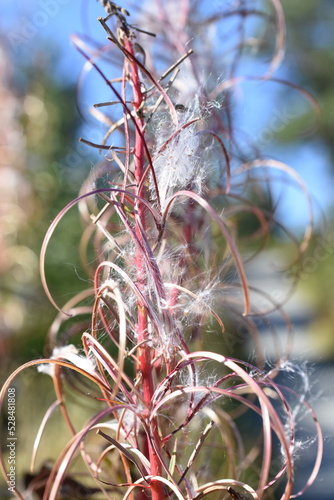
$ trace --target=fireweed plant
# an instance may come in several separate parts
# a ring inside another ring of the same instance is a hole
[[[208,13],[204,3],[183,1],[153,2],[144,7],[136,25],[129,22],[129,11],[107,0],[101,0],[106,17],[97,19],[108,37],[107,45],[90,47],[88,38],[73,37],[77,49],[86,59],[85,72],[94,71],[110,90],[111,101],[96,103],[92,112],[109,129],[100,145],[81,139],[102,152],[104,159],[92,170],[78,197],[66,206],[53,221],[45,237],[41,255],[41,276],[46,293],[59,312],[49,332],[50,358],[31,361],[14,372],[2,387],[1,404],[6,400],[7,389],[22,370],[32,366],[52,377],[56,399],[41,421],[33,452],[31,478],[36,471],[37,452],[51,414],[59,408],[72,437],[53,465],[31,481],[23,493],[17,484],[12,490],[18,498],[60,498],[155,499],[272,499],[279,485],[281,500],[298,497],[313,483],[319,469],[322,451],[321,429],[306,399],[307,376],[288,360],[289,344],[268,368],[261,351],[257,327],[265,321],[263,308],[258,311],[253,296],[262,296],[267,312],[278,311],[290,326],[279,304],[248,284],[244,263],[264,248],[273,228],[279,226],[270,189],[273,171],[304,188],[301,180],[289,167],[276,160],[255,157],[256,152],[242,153],[232,126],[233,90],[242,79],[237,72],[243,52],[261,41],[246,39],[246,21],[251,17],[268,23],[273,56],[264,75],[257,80],[272,80],[284,51],[284,17],[279,0],[272,0],[272,14],[255,9],[253,2],[235,2]],[[78,205],[84,228],[79,251],[92,285],[60,308],[50,293],[43,264],[52,234],[67,212]],[[308,416],[314,420],[316,449],[311,475],[299,492],[294,490],[294,461],[302,443],[297,440],[297,423]],[[100,409],[79,429],[68,407],[71,392],[96,401]],[[256,342],[253,364],[232,357],[233,350],[245,339],[245,333]],[[281,385],[279,376],[283,370],[300,377],[306,389],[297,392]],[[297,259],[301,259],[310,238],[311,218],[302,241],[285,230],[295,245]],[[238,219],[244,213],[252,223],[253,234],[239,232]],[[100,67],[110,62],[121,67],[118,77],[112,78]],[[73,467],[81,456],[87,476],[76,477]],[[2,455],[2,471],[8,479],[8,464]],[[72,345],[80,331],[82,346]],[[243,259],[241,247],[248,249]]]

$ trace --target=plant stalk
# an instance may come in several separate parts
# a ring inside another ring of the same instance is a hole
[[[148,320],[146,310],[138,303],[138,321],[137,326],[138,344],[144,342],[138,354],[139,365],[139,369],[142,379],[143,394],[146,408],[150,408],[154,389],[152,368],[151,364],[152,358],[150,345],[146,342],[148,339]],[[135,170],[135,178],[137,186],[140,186],[144,171],[144,160],[145,160],[143,135],[139,131],[144,131],[144,122],[140,114],[140,110],[144,99],[141,88],[141,84],[139,76],[138,67],[134,61],[130,61],[131,75],[134,97],[133,106],[136,113],[136,125],[134,154]],[[137,285],[144,294],[147,284],[147,278],[145,262],[145,258],[140,244],[142,240],[142,235],[139,223],[144,231],[146,226],[145,213],[145,206],[137,200],[137,212],[138,222],[135,229],[138,241],[135,259],[135,263],[137,272]],[[142,447],[148,451],[150,466],[150,474],[156,476],[161,476],[162,472],[162,467],[159,459],[146,435],[146,442]],[[163,500],[165,496],[162,483],[157,481],[152,481],[151,486],[152,500]],[[157,425],[155,419],[151,425],[152,436],[156,444],[160,444],[160,439]],[[134,57],[134,52],[131,40],[126,36],[124,40],[126,50]],[[145,197],[145,188],[142,188],[140,195]]]

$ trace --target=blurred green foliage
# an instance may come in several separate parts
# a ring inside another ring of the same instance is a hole
[[[286,143],[299,139],[308,142],[316,139],[321,141],[330,154],[332,160],[334,160],[334,104],[333,81],[334,47],[334,39],[332,35],[334,20],[334,3],[330,0],[296,0],[292,2],[288,0],[283,0],[282,5],[285,13],[287,29],[287,49],[284,65],[288,70],[291,81],[308,90],[317,100],[321,113],[314,135],[296,136],[296,131],[305,131],[305,124],[314,125],[315,121],[314,111],[309,106],[299,109],[298,117],[281,130],[277,137],[281,142]],[[284,92],[283,100],[290,91],[287,87]],[[301,101],[296,100],[292,105]]]
[[[25,215],[24,223],[17,228],[15,244],[8,250],[19,253],[20,268],[17,264],[8,268],[2,275],[2,294],[8,305],[18,298],[21,311],[16,311],[23,318],[13,327],[5,325],[3,334],[6,338],[4,357],[8,366],[1,366],[6,373],[24,361],[42,356],[47,331],[56,312],[49,302],[42,288],[38,271],[38,260],[43,239],[50,223],[62,208],[77,195],[82,181],[86,175],[90,164],[86,156],[82,154],[76,154],[78,126],[81,122],[76,106],[76,87],[69,83],[57,83],[52,74],[53,58],[40,60],[36,52],[35,64],[27,69],[22,61],[18,60],[13,85],[20,104],[18,118],[24,142],[23,163],[20,168],[20,192],[27,193],[27,200],[22,198],[18,200]],[[80,271],[78,252],[81,230],[77,211],[74,207],[65,218],[51,243],[47,256],[47,275],[50,287],[61,305],[68,301],[72,294],[87,286],[86,277]],[[21,269],[30,269],[28,278],[24,279]],[[70,154],[77,156],[75,164],[71,161]],[[15,308],[10,314],[15,315]]]
[[[285,61],[293,80],[311,93],[316,99],[320,109],[319,119],[315,120],[314,111],[310,109],[304,111],[277,134],[276,139],[285,144],[298,140],[307,143],[314,141],[321,144],[322,151],[327,153],[331,161],[329,166],[334,174],[334,103],[333,80],[334,48],[333,28],[334,22],[334,2],[330,0],[296,0],[292,2],[288,0],[283,0],[282,4],[285,12],[287,28],[287,43],[288,49]],[[330,359],[334,359],[334,319],[333,315],[334,305],[333,281],[334,277],[333,243],[334,225],[333,211],[325,213],[327,221],[327,227],[318,230],[319,234],[315,234],[314,241],[305,262],[312,270],[302,282],[299,287],[312,297],[317,312],[314,320],[309,328],[309,334],[319,355]],[[305,130],[305,124],[312,125],[317,121],[313,135],[296,136],[295,130]],[[327,254],[323,251],[321,260],[316,257],[320,239],[327,241]],[[315,164],[315,177],[317,173]],[[321,148],[317,150],[321,153]]]

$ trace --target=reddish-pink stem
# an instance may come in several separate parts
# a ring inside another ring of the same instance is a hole
[[[137,125],[135,135],[134,160],[135,162],[135,178],[138,187],[140,185],[144,172],[144,162],[145,158],[143,132],[144,124],[143,120],[140,116],[140,108],[143,102],[143,98],[137,65],[132,60],[130,63],[134,97],[133,105],[134,109],[137,114],[135,118]],[[148,409],[150,407],[154,389],[151,364],[152,358],[151,349],[147,342],[143,344],[138,355],[139,367],[141,374],[144,400]],[[141,247],[138,244],[136,254],[135,261],[137,272],[137,284],[140,290],[145,294],[145,290],[147,283],[145,260]],[[148,321],[146,309],[138,304],[138,321],[137,326],[138,342],[139,344],[148,339]],[[162,475],[162,467],[159,458],[147,438],[142,447],[148,451],[151,469],[150,471],[151,475],[158,476]],[[142,234],[139,225],[139,223],[144,231],[146,226],[145,215],[145,206],[137,200],[137,211],[138,223],[136,227],[136,235],[140,243],[142,240]],[[157,481],[152,481],[151,486],[152,500],[163,500],[165,496],[162,483]],[[160,442],[156,420],[151,423],[152,436],[156,444],[159,446]],[[133,47],[131,41],[125,36],[125,49],[132,55],[134,55]],[[141,196],[145,197],[145,192],[141,191]]]

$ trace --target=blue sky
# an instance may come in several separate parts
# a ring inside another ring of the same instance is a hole
[[[60,78],[76,81],[82,65],[82,58],[77,56],[70,42],[70,38],[73,33],[89,32],[93,38],[102,40],[104,36],[99,25],[95,20],[103,11],[100,4],[93,0],[2,0],[0,27],[3,37],[14,54],[24,55],[28,63],[33,49],[37,47],[46,49],[48,45],[58,46],[60,50],[59,69],[61,73]]]
[[[70,38],[73,33],[87,33],[93,38],[100,41],[105,40],[105,35],[96,19],[103,11],[100,3],[95,0],[2,0],[0,26],[2,37],[7,43],[13,56],[18,54],[28,65],[35,46],[42,50],[52,46],[59,47],[59,55],[55,75],[60,81],[69,80],[76,82],[84,61],[71,44]],[[250,134],[252,139],[258,138],[264,152],[286,162],[299,172],[311,193],[325,210],[332,205],[332,196],[334,183],[329,171],[329,158],[319,141],[311,138],[307,144],[279,148],[270,142],[270,126],[268,132],[268,124],[273,113],[282,115],[282,102],[278,100],[279,90],[276,86],[267,84],[267,89],[262,85],[249,83],[241,87],[240,114],[240,126]],[[297,227],[305,223],[305,209],[304,196],[294,189],[288,189],[284,209],[281,209],[282,217],[289,220],[291,224]],[[91,91],[85,93],[86,105],[106,99],[106,86],[92,78],[86,82]],[[284,63],[279,75],[287,76]],[[297,94],[295,99],[301,99]]]

